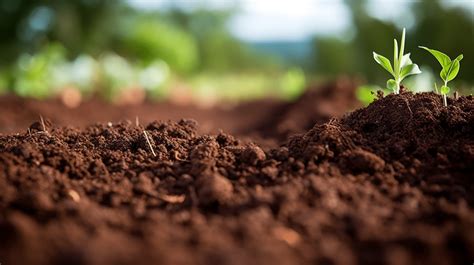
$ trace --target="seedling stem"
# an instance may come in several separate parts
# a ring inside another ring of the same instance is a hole
[[[443,103],[446,108],[447,106],[447,93],[444,93],[442,94],[443,98]],[[445,81],[444,84],[445,87],[447,87],[447,83],[449,82]]]

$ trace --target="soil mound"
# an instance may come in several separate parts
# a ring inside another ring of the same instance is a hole
[[[350,111],[361,106],[360,102],[356,97],[356,92],[358,84],[356,80],[345,78],[341,78],[336,81],[324,84],[318,87],[314,87],[309,89],[299,98],[296,101],[275,109],[268,119],[262,121],[257,130],[262,133],[265,137],[273,137],[283,141],[295,133],[303,133],[309,130],[316,124],[321,124],[327,122],[332,118],[339,117]]]
[[[459,264],[472,262],[474,250],[473,146],[474,98],[464,97],[450,101],[448,109],[443,107],[439,96],[428,93],[418,94],[404,93],[400,95],[390,95],[344,117],[316,125],[304,134],[292,136],[285,145],[267,151],[257,144],[241,140],[228,134],[200,134],[196,121],[156,122],[143,126],[129,122],[98,124],[81,129],[53,126],[49,122],[33,124],[23,133],[0,136],[0,261],[5,263],[34,264],[291,264]]]
[[[404,182],[414,185],[421,185],[427,192],[438,189],[440,194],[450,199],[463,198],[473,205],[473,196],[467,196],[474,192],[474,179],[472,178],[474,170],[474,109],[472,96],[462,97],[456,100],[450,100],[447,108],[443,106],[439,95],[432,93],[413,94],[408,91],[400,95],[390,95],[376,101],[366,108],[360,109],[339,120],[335,119],[325,124],[317,125],[303,136],[294,137],[289,144],[290,153],[296,156],[302,157],[307,161],[320,162],[324,160],[337,163],[342,170],[352,173],[366,172],[371,173],[387,171],[391,172],[397,181]]]

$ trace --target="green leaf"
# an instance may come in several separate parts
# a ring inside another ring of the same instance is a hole
[[[449,67],[451,63],[451,59],[445,54],[439,51],[422,46],[419,46],[419,48],[426,50],[432,54],[438,61],[443,68],[444,69]]]
[[[463,55],[459,55],[456,59],[453,60],[449,66],[450,67],[443,68],[441,72],[440,73],[440,77],[446,82],[448,82],[454,79],[457,75],[459,71],[460,67],[460,60],[464,59],[463,58]]]
[[[405,42],[406,30],[407,29],[403,28],[402,36],[401,40],[399,53],[399,57],[398,57],[400,61],[401,61],[404,54]],[[400,64],[400,67],[404,66]]]
[[[440,71],[440,76],[443,81],[447,82],[447,77],[449,70],[449,68],[443,68],[441,72]]]
[[[376,62],[380,65],[390,73],[393,75],[394,74],[393,69],[389,60],[385,57],[374,52],[373,51],[373,56]]]
[[[418,66],[419,65],[414,64],[410,64],[405,66],[401,69],[400,78],[400,80],[403,80],[405,78],[410,75],[420,74],[421,72]]]
[[[458,59],[456,58],[452,63],[452,67],[450,67],[450,70],[447,76],[447,80],[448,82],[454,79],[458,74],[460,67],[460,63]]]
[[[460,62],[463,58],[463,54],[459,55],[455,60],[458,60]]]
[[[441,72],[440,73],[440,77],[446,82],[448,82],[448,77],[450,73],[452,68],[454,65],[454,61],[452,61],[448,67],[443,68]]]
[[[394,39],[394,52],[393,67],[396,72],[398,68],[399,69],[398,63],[399,65],[398,58],[398,43],[396,39]]]
[[[452,62],[447,66],[449,67],[444,67],[440,73],[440,75],[441,79],[445,81],[445,82],[449,82],[447,80],[447,75],[448,77],[451,67],[451,65],[454,63]]]
[[[410,53],[406,54],[402,57],[402,58],[400,66],[400,67],[404,68],[402,67],[409,65],[413,63],[410,58],[411,53],[410,55]]]
[[[387,89],[394,91],[397,91],[398,90],[396,81],[393,79],[389,79],[387,82]]]
[[[446,95],[449,93],[450,89],[448,86],[443,85],[440,90],[441,94]]]

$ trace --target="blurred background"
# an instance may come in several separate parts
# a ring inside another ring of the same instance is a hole
[[[366,86],[361,87],[361,98],[368,94],[363,92],[385,86],[389,74],[373,61],[372,50],[390,58],[393,52],[393,37],[400,38],[402,28],[407,27],[407,51],[412,53],[412,60],[420,65],[424,74],[408,78],[405,83],[413,90],[431,91],[435,81],[441,83],[439,76],[440,67],[433,57],[416,46],[421,45],[440,50],[452,57],[464,53],[459,76],[453,83],[453,87],[468,94],[474,93],[474,0],[295,0],[291,1],[251,0],[0,0],[0,93],[14,93],[24,97],[45,98],[65,95],[72,107],[84,98],[96,96],[119,103],[139,103],[146,98],[154,100],[170,100],[180,103],[198,102],[205,105],[212,105],[217,102],[249,100],[268,96],[288,100],[296,99],[309,84],[345,76],[355,77]]]

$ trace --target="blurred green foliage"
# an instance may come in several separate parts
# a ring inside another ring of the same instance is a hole
[[[170,24],[161,22],[151,17],[141,17],[129,25],[130,29],[125,31],[121,40],[122,46],[122,50],[126,52],[128,56],[147,64],[159,58],[167,62],[171,68],[180,73],[188,73],[196,69],[199,62],[199,56],[196,42],[192,35]]]
[[[294,68],[282,73],[243,72],[223,74],[219,73],[209,74],[200,74],[196,76],[191,80],[192,90],[195,96],[205,101],[207,97],[212,99],[217,98],[228,101],[249,100],[261,98],[265,96],[271,96],[282,99],[295,99],[303,93],[306,85],[304,72],[298,68]]]
[[[227,27],[227,22],[238,9],[232,8],[228,10],[205,10],[201,9],[190,11],[185,11],[178,9],[173,9],[162,17],[171,23],[177,25],[183,30],[190,33],[195,39],[198,45],[200,57],[199,71],[219,73],[234,71],[244,71],[255,70],[259,71],[274,70],[278,68],[278,62],[272,57],[254,51],[247,45],[235,38],[229,31]]]
[[[59,45],[50,45],[45,47],[43,51],[35,55],[23,54],[19,57],[17,62],[13,71],[15,78],[13,88],[16,93],[22,96],[29,96],[39,98],[45,98],[51,94],[51,90],[57,89],[58,79],[63,73],[57,69],[65,61],[65,51],[63,47]]]
[[[257,71],[278,72],[282,71],[271,57],[257,53],[231,35],[225,24],[236,10],[188,10],[172,9],[165,12],[158,10],[137,10],[129,6],[126,1],[113,0],[72,0],[68,1],[54,0],[43,1],[39,0],[0,0],[0,36],[3,40],[0,44],[0,87],[14,92],[20,95],[41,98],[54,94],[60,87],[71,86],[88,93],[93,92],[112,100],[121,90],[133,87],[143,88],[154,98],[160,98],[167,94],[165,86],[173,79],[179,78],[190,79],[197,75],[205,75],[214,76],[213,73],[248,72],[252,69]],[[219,80],[210,80],[218,84],[223,82]],[[239,91],[236,87],[227,89]],[[238,82],[229,82],[238,86]]]
[[[356,95],[357,99],[361,102],[366,106],[373,102],[376,98],[376,94],[378,90],[382,90],[383,89],[377,86],[367,85],[361,85],[363,86],[359,86],[356,91]]]
[[[290,68],[286,73],[282,75],[279,86],[280,88],[280,93],[284,98],[293,99],[297,99],[303,92],[305,88],[306,82],[306,78],[304,72],[299,68]]]
[[[442,7],[438,0],[423,0],[413,4],[416,21],[412,34],[410,36],[411,42],[410,49],[414,50],[417,45],[427,46],[436,49],[441,50],[449,56],[453,58],[460,54],[464,54],[464,58],[461,63],[462,67],[457,78],[474,83],[474,77],[471,70],[474,69],[474,19],[473,10],[454,8],[447,9]],[[438,69],[438,63],[425,54],[418,52],[414,55],[414,59],[421,64],[429,65],[433,69]]]
[[[314,71],[330,77],[335,77],[343,73],[355,73],[359,62],[356,61],[356,55],[350,45],[350,43],[335,37],[329,37],[325,38],[316,38],[314,41],[315,50],[314,67]]]
[[[0,0],[0,48],[0,60],[4,63],[12,63],[21,54],[25,52],[33,53],[39,50],[50,41],[59,42],[67,49],[69,57],[84,53],[97,55],[102,51],[108,49],[114,41],[111,37],[116,30],[117,23],[129,9],[121,0],[70,0],[66,1],[60,0]]]
[[[243,43],[230,33],[227,22],[240,10],[238,6],[223,9],[191,9],[169,8],[165,10],[139,10],[131,7],[127,0],[0,0],[0,92],[8,91],[27,96],[42,98],[55,93],[65,87],[73,87],[86,94],[97,94],[112,99],[123,90],[139,87],[154,99],[169,96],[169,86],[185,83],[191,86],[191,92],[201,95],[245,99],[270,94],[292,100],[302,93],[308,79],[318,79],[346,74],[365,76],[370,83],[384,84],[385,75],[374,62],[371,54],[374,50],[381,54],[390,54],[392,50],[391,40],[400,34],[401,27],[407,26],[407,51],[412,53],[412,59],[420,65],[437,66],[435,61],[418,50],[417,45],[423,45],[442,50],[451,56],[463,53],[462,69],[459,75],[461,82],[474,82],[470,69],[474,67],[473,19],[467,11],[460,8],[447,8],[437,0],[421,0],[410,3],[410,10],[414,15],[412,25],[404,25],[405,21],[411,21],[404,14],[394,22],[373,18],[368,11],[368,0],[345,0],[351,12],[352,26],[344,35],[315,36],[311,44],[294,43],[293,49],[301,50],[305,47],[312,46],[308,54],[295,58],[287,58],[279,45],[274,53],[281,53],[280,57],[264,53],[274,46],[268,43],[258,49],[256,44]],[[431,86],[429,74],[409,81],[408,85]],[[369,99],[369,94],[364,92],[360,97]],[[457,83],[456,87],[469,87]],[[430,71],[422,67],[425,74]],[[431,90],[423,87],[418,90]]]

